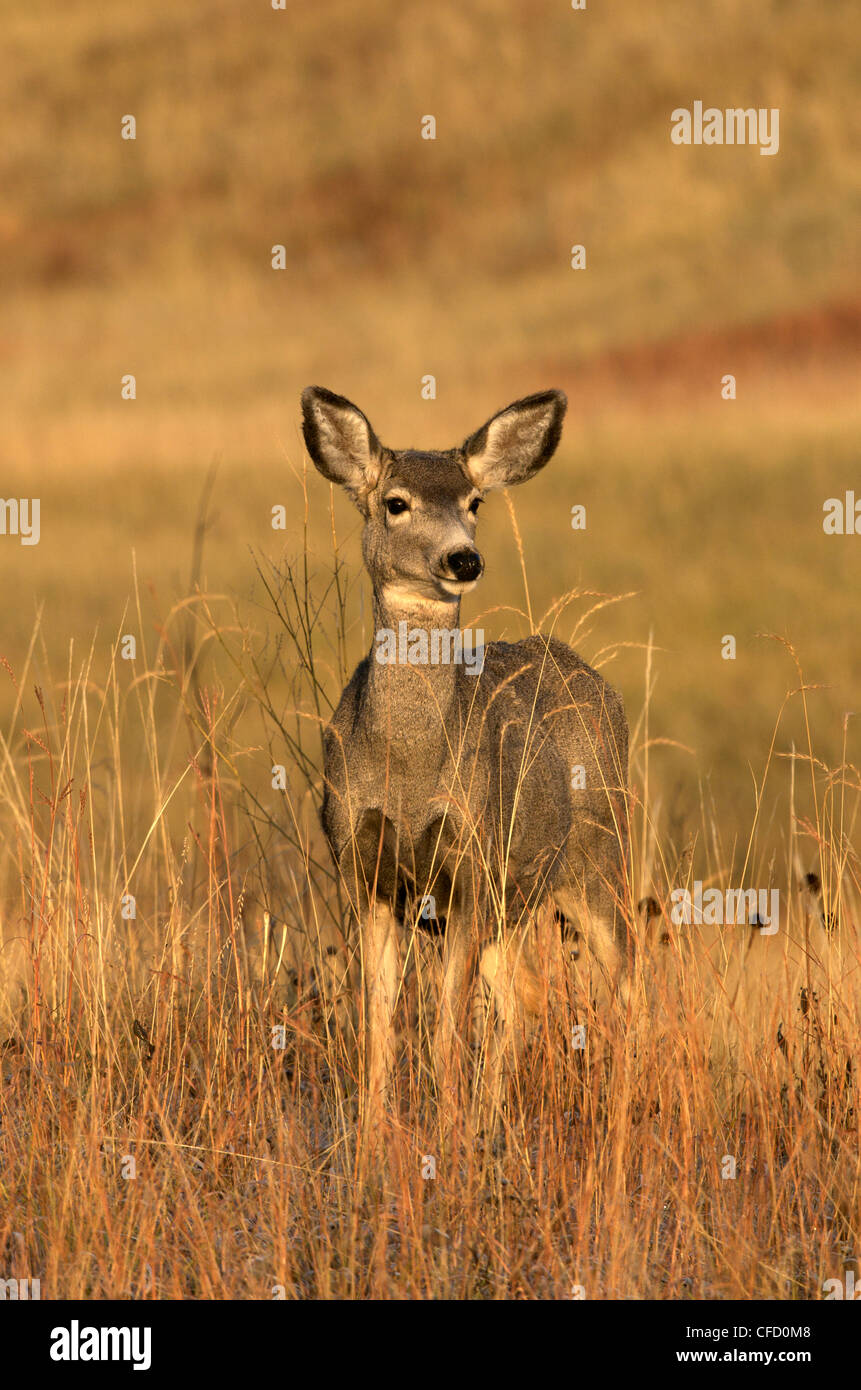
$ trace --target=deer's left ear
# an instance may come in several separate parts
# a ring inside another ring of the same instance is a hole
[[[495,415],[478,431],[469,437],[463,445],[466,466],[475,485],[483,490],[507,487],[527,480],[548,462],[558,446],[567,404],[566,394],[557,390],[550,390],[517,401]]]

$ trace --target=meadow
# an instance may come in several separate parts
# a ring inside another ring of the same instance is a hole
[[[2,496],[41,498],[40,544],[0,538],[0,1277],[41,1277],[44,1297],[380,1297],[813,1298],[860,1253],[857,1055],[859,1012],[858,536],[823,533],[823,503],[859,486],[861,307],[855,6],[724,0],[579,11],[535,0],[456,7],[331,0],[299,15],[236,3],[136,8],[4,6],[0,220]],[[490,1127],[478,1119],[490,1006],[479,994],[477,1042],[463,1059],[464,1105],[446,1114],[429,1065],[437,947],[413,933],[400,1017],[402,1059],[377,1171],[360,1182],[355,1131],[363,1044],[355,946],[319,826],[321,726],[372,634],[356,512],[310,469],[299,436],[299,390],[314,380],[356,400],[387,444],[450,447],[510,399],[556,385],[570,404],[560,453],[530,487],[488,503],[479,534],[487,575],[464,607],[464,624],[510,640],[550,622],[622,691],[632,731],[630,925],[640,944],[633,1012],[622,1031],[580,992],[548,1003]],[[668,113],[697,99],[781,108],[781,151],[673,147]],[[670,891],[695,883],[780,889],[780,934],[679,927],[669,919]],[[589,1048],[571,1047],[571,1019],[588,1020]],[[587,246],[587,269],[571,269],[571,245]],[[124,114],[137,116],[136,141],[119,138]],[[436,115],[437,140],[420,139],[425,113]]]

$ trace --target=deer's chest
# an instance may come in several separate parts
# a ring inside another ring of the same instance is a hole
[[[464,802],[463,791],[459,792],[460,772],[448,746],[442,748],[418,737],[413,740],[384,741],[370,737],[363,737],[354,741],[350,748],[342,751],[336,738],[327,739],[326,762],[327,803],[335,843],[342,842],[352,834],[366,811],[378,811],[409,840],[417,840],[432,822],[444,815],[451,819]]]

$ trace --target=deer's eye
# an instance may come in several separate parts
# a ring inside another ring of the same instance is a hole
[[[408,504],[402,497],[392,496],[387,498],[385,503],[388,513],[394,516],[399,515],[408,510]]]
[[[480,497],[475,497],[469,504],[468,509],[472,515],[476,515],[481,504],[482,500]]]

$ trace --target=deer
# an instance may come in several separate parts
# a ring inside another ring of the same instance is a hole
[[[498,412],[460,446],[444,451],[385,448],[363,412],[343,396],[313,385],[302,393],[303,435],[310,459],[324,478],[346,490],[363,517],[362,554],[373,588],[374,641],[345,688],[323,736],[322,826],[357,926],[364,988],[365,1052],[361,1114],[372,1125],[386,1103],[396,1056],[393,1021],[401,975],[401,940],[411,921],[430,917],[442,936],[441,989],[433,1045],[433,1066],[440,1094],[452,1095],[451,1059],[475,965],[504,1014],[514,989],[528,1010],[538,1008],[541,981],[508,971],[499,932],[489,941],[489,925],[550,909],[561,933],[574,925],[587,936],[610,998],[624,998],[632,947],[626,908],[628,727],[620,694],[570,647],[555,637],[535,634],[517,642],[491,641],[459,661],[457,642],[437,640],[459,636],[461,599],[480,581],[486,564],[476,545],[477,512],[486,495],[532,479],[551,459],[559,443],[568,399],[559,389],[526,396]]]

